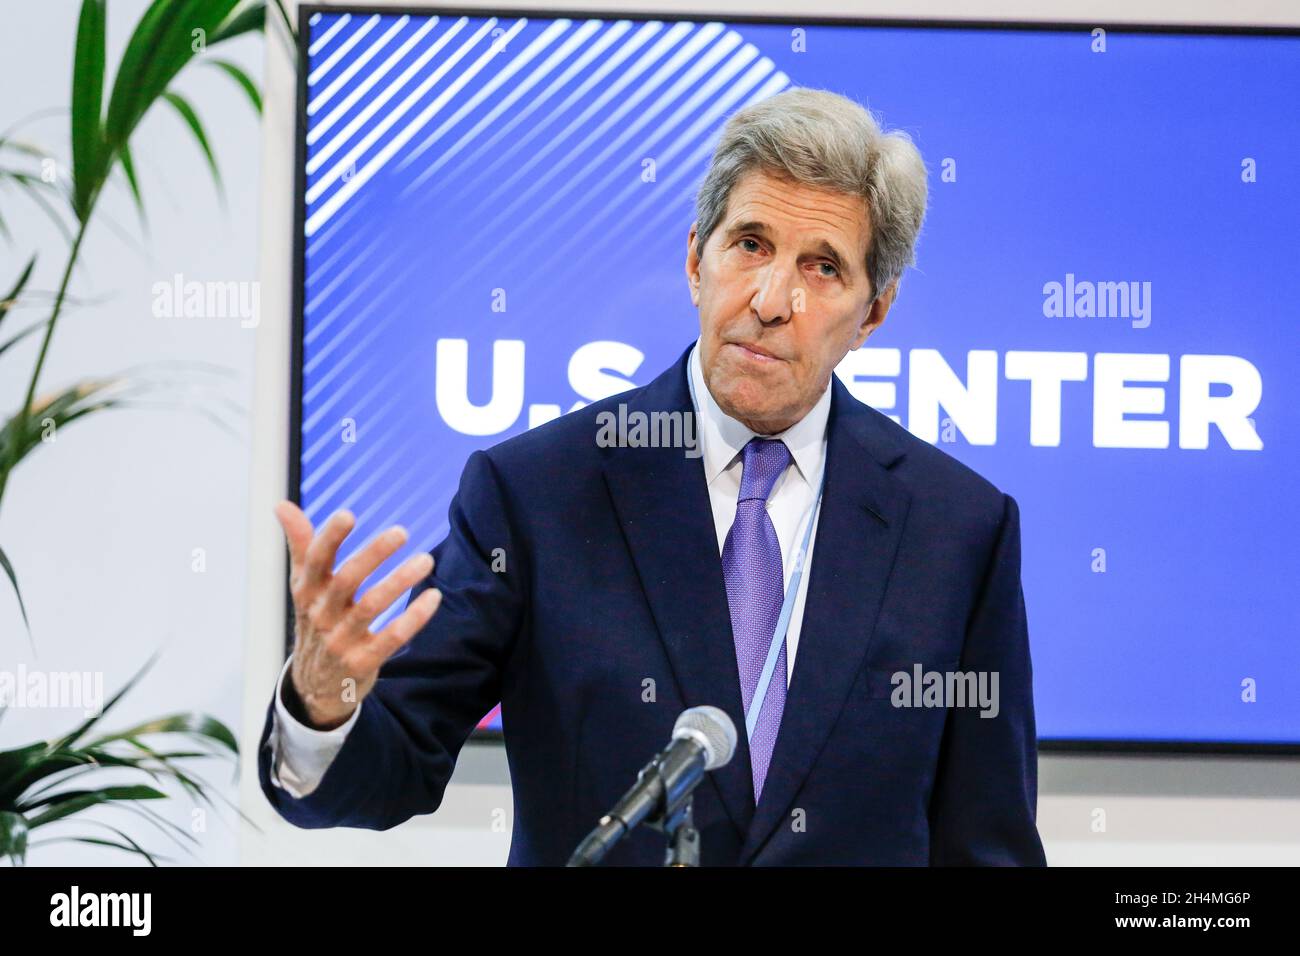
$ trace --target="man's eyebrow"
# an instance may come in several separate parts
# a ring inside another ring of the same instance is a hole
[[[745,233],[753,233],[761,235],[766,235],[768,230],[766,224],[760,221],[750,220],[734,224],[725,231],[725,235],[728,240],[733,239]]]
[[[744,234],[750,233],[766,236],[768,231],[765,223],[754,220],[749,220],[732,225],[725,230],[724,236],[728,242]],[[842,274],[851,272],[844,258],[839,252],[828,240],[822,239],[816,245],[816,250],[831,261]]]
[[[842,274],[850,271],[843,258],[839,253],[828,241],[823,239],[818,244],[817,249],[831,261]]]

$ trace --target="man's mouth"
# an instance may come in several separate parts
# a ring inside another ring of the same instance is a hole
[[[735,342],[729,343],[743,352],[750,360],[762,363],[770,363],[783,360],[771,351],[759,345]]]

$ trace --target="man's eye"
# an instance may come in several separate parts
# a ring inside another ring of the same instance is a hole
[[[752,249],[746,248],[746,251],[758,251],[759,244],[753,238],[745,238],[741,240],[742,248],[747,244],[752,244],[754,248]]]
[[[838,269],[832,264],[828,262],[823,262],[818,265],[827,269],[830,271],[822,273],[823,277],[832,278],[838,276]]]

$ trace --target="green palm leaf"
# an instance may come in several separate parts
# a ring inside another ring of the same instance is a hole
[[[17,333],[0,344],[0,355],[2,355],[9,349],[14,346],[33,333],[47,325],[49,320],[47,318],[28,327]]]
[[[113,741],[124,740],[140,736],[158,733],[176,733],[216,741],[232,753],[238,753],[238,744],[233,734],[225,724],[214,718],[192,712],[175,714],[151,720],[123,731],[99,737],[89,742],[87,746],[97,747]]]
[[[166,799],[166,794],[152,787],[144,785],[126,785],[122,786],[107,786],[96,790],[70,791],[51,796],[40,805],[47,805],[47,809],[33,817],[28,817],[28,828],[33,829],[80,812],[90,807],[115,801],[133,801],[159,799]]]
[[[31,845],[32,847],[65,842],[81,843],[102,846],[119,849],[135,853],[142,856],[154,867],[158,867],[158,859],[168,859],[150,854],[142,848],[133,840],[123,834],[124,840],[130,842],[122,842],[92,837],[61,837],[35,841]]]
[[[208,38],[208,44],[212,45],[251,32],[263,32],[265,23],[265,5],[261,1],[246,7],[228,20]]]
[[[112,696],[99,713],[88,718],[71,732],[53,744],[52,751],[64,750],[72,746],[77,741],[106,714],[128,693],[157,661],[159,655],[156,651],[137,672],[117,693]]]
[[[234,79],[245,92],[257,113],[261,114],[263,108],[261,96],[256,85],[244,70],[232,62],[222,59],[213,59],[206,62],[211,65],[222,70]]]
[[[118,155],[121,165],[142,223],[145,224],[145,212],[142,194],[139,185],[129,144],[123,144]]]
[[[17,579],[16,571],[4,550],[0,547],[0,566],[4,571],[13,589],[19,605],[20,613],[30,641],[32,640],[28,614]]]
[[[100,821],[86,820],[80,823],[101,827],[117,835],[127,846],[118,845],[118,848],[125,849],[144,857],[153,866],[158,867],[158,861],[171,862],[171,858],[149,853],[129,835],[116,827]],[[85,837],[55,837],[30,843],[30,847],[47,843],[62,842],[70,840],[91,843],[96,842],[95,838]],[[102,841],[107,845],[113,841]]]
[[[28,262],[12,289],[0,301],[0,323],[3,323],[5,316],[17,302],[34,268],[37,257],[33,256]]]
[[[26,818],[16,812],[0,811],[0,856],[8,856],[14,865],[21,865],[25,860],[29,827]]]
[[[101,118],[105,68],[105,0],[83,0],[76,42],[71,108],[71,141],[73,154],[74,212],[83,223],[88,217],[95,195],[105,176],[107,157],[103,142]]]
[[[24,415],[22,409],[0,427],[0,470],[12,470],[24,457],[42,444],[42,436],[48,427],[59,429],[93,411],[121,404],[109,391],[121,384],[119,380],[85,380],[62,390],[47,398],[33,402]]]
[[[114,84],[105,122],[106,139],[114,151],[125,143],[147,110],[164,92],[183,67],[214,37],[237,4],[237,0],[154,0],[137,27],[124,52]]]
[[[214,154],[202,124],[196,112],[187,100],[177,93],[171,91],[167,91],[162,94],[164,100],[173,106],[188,126],[206,158],[210,170],[219,190],[224,193],[222,182]]]

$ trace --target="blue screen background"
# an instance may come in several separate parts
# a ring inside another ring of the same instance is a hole
[[[970,350],[1087,352],[1088,381],[1063,383],[1059,447],[1029,444],[1029,383],[998,376],[996,443],[974,446],[959,429],[940,445],[1016,498],[1021,508],[1024,586],[1031,637],[1040,738],[1300,744],[1300,676],[1294,387],[1300,367],[1300,37],[1112,32],[1102,53],[1086,31],[414,15],[331,10],[310,17],[306,127],[302,310],[301,501],[314,523],[347,506],[360,520],[341,557],[393,522],[411,529],[411,542],[376,575],[446,536],[448,506],[466,456],[599,395],[576,392],[568,363],[589,342],[624,343],[629,366],[610,374],[639,386],[657,376],[699,333],[682,270],[695,193],[722,125],[733,111],[793,85],[825,88],[852,97],[913,137],[930,171],[929,215],[897,302],[870,345],[902,354],[892,413],[907,421],[909,352],[936,348],[963,380]],[[1262,450],[1232,449],[1213,425],[1208,449],[1178,448],[1179,358],[1185,354],[1242,356],[1259,371],[1264,391],[1252,416]],[[1094,448],[1092,356],[1108,352],[1170,355],[1164,413],[1145,417],[1171,422],[1169,448]],[[482,407],[494,396],[494,346],[523,342],[523,405],[491,434],[467,434],[438,407],[439,342],[465,341],[465,398]],[[1125,319],[1045,317],[1043,283],[1077,279],[1151,282],[1151,324],[1139,329]],[[1256,181],[1242,182],[1242,159],[1255,161]],[[1254,682],[1255,701],[1243,702],[1243,681]]]

